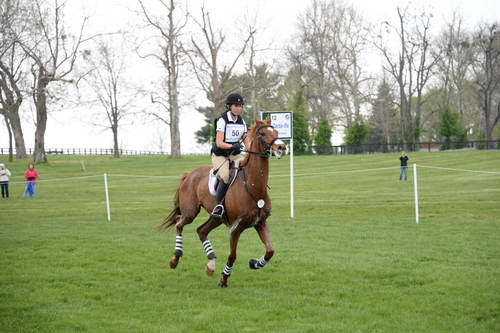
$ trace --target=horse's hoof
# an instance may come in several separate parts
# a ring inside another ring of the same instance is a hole
[[[213,275],[215,270],[210,268],[208,264],[207,264],[205,268],[205,271],[208,276],[212,276]]]
[[[177,257],[172,257],[169,263],[171,269],[175,269],[177,267],[179,260]]]
[[[250,259],[250,261],[248,261],[248,266],[250,266],[250,269],[258,269],[260,268],[258,264],[260,262],[256,259]]]
[[[222,280],[220,280],[218,284],[219,287],[223,288],[227,288],[228,286],[227,282],[225,282]]]

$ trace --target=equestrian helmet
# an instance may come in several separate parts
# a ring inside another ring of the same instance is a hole
[[[233,93],[229,95],[228,95],[226,99],[226,105],[234,105],[232,104],[240,105],[245,105],[243,97],[239,94],[237,93]]]

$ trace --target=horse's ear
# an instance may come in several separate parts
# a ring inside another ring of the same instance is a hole
[[[255,123],[256,125],[256,127],[260,126],[265,123],[264,122],[264,121],[256,119]]]

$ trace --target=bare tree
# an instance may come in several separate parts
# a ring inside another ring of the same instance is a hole
[[[20,32],[27,26],[23,19],[26,11],[21,2],[16,0],[5,0],[0,3],[0,104],[8,125],[9,135],[13,135],[16,148],[16,158],[26,158],[26,151],[24,139],[19,113],[20,107],[23,100],[22,85],[25,78],[25,65],[26,56],[15,40],[15,36],[12,31]]]
[[[429,29],[430,31],[432,15],[426,14],[425,12],[417,17],[416,16],[415,33],[416,40],[412,41],[412,43],[416,44],[417,56],[407,60],[413,61],[412,67],[415,68],[416,77],[415,82],[416,97],[415,110],[414,131],[413,142],[419,142],[420,138],[422,123],[422,104],[425,103],[423,96],[424,89],[429,81],[432,74],[433,69],[437,64],[442,55],[438,52],[434,53],[430,53],[431,42]]]
[[[400,131],[401,138],[404,144],[418,141],[420,136],[421,106],[424,101],[422,99],[422,93],[429,80],[432,69],[435,65],[437,61],[437,57],[428,57],[430,51],[429,47],[430,43],[428,32],[431,17],[424,13],[418,16],[411,16],[407,8],[403,10],[398,7],[397,10],[399,22],[398,26],[393,26],[388,22],[384,22],[374,45],[379,49],[385,60],[384,70],[393,77],[399,87]],[[397,55],[392,54],[389,48],[384,41],[391,32],[395,33],[398,39],[400,49]],[[412,106],[414,93],[417,93],[417,107]]]
[[[311,108],[311,119],[313,122],[312,126],[322,120],[332,120],[334,117],[332,111],[335,106],[333,94],[333,86],[332,73],[329,69],[333,68],[335,58],[333,52],[332,37],[334,33],[332,30],[333,26],[329,21],[333,19],[332,15],[335,11],[335,3],[332,1],[328,2],[319,0],[314,0],[312,4],[303,15],[299,16],[298,23],[298,28],[299,32],[295,42],[287,51],[288,58],[292,65],[300,74],[301,86],[303,86],[305,95]]]
[[[468,111],[468,105],[473,104],[469,101],[474,99],[469,94],[471,78],[471,65],[473,58],[473,49],[470,44],[470,33],[464,29],[463,19],[458,13],[454,12],[451,22],[447,22],[443,30],[437,39],[437,43],[438,51],[441,55],[438,65],[438,78],[445,95],[443,108],[451,105],[457,109],[460,115],[460,121],[462,126],[468,126],[471,121],[466,118],[472,118]]]
[[[240,45],[237,53],[229,64],[221,67],[221,50],[226,40],[226,36],[221,29],[216,29],[213,25],[210,18],[210,15],[202,6],[201,11],[201,21],[194,20],[202,32],[203,41],[197,41],[193,36],[191,39],[192,49],[186,51],[197,79],[202,89],[206,94],[208,100],[214,104],[212,122],[223,109],[224,95],[225,87],[232,76],[234,68],[240,58],[245,52],[248,45],[252,37],[256,32],[255,27],[250,26],[246,36]]]
[[[328,68],[331,73],[331,77],[333,81],[334,93],[334,97],[342,115],[342,119],[346,128],[351,128],[354,123],[358,123],[362,120],[361,115],[361,109],[362,105],[369,102],[371,94],[369,84],[372,79],[363,69],[361,60],[363,55],[367,50],[368,42],[365,37],[367,34],[367,28],[361,17],[352,6],[347,6],[333,2],[333,6],[332,19],[328,21],[332,26],[333,35],[330,42],[332,46],[333,65]]]
[[[299,17],[299,33],[295,43],[288,50],[288,56],[292,66],[300,72],[301,85],[308,100],[311,110],[312,126],[314,131],[315,124],[322,120],[340,124],[349,129],[353,124],[362,120],[361,111],[363,105],[369,102],[371,88],[369,84],[372,80],[364,71],[362,61],[363,55],[367,50],[368,42],[366,38],[366,25],[354,7],[337,0],[315,0],[303,15]]]
[[[182,58],[183,54],[181,40],[182,32],[187,22],[187,13],[182,19],[177,19],[175,15],[177,6],[176,1],[172,0],[166,1],[158,0],[162,10],[165,11],[167,19],[165,21],[160,15],[153,15],[150,9],[147,8],[142,0],[138,0],[143,14],[147,23],[153,27],[159,34],[159,38],[161,45],[159,54],[148,54],[147,57],[153,57],[161,62],[167,72],[166,80],[164,81],[167,94],[166,98],[162,96],[151,96],[152,102],[160,105],[167,112],[168,117],[156,112],[150,112],[154,117],[168,125],[170,129],[171,157],[180,157],[181,153],[181,138],[179,128],[179,118],[180,110],[178,85],[179,87],[179,80],[180,68],[183,64]]]
[[[83,59],[87,60],[90,70],[84,79],[87,84],[93,92],[98,103],[105,114],[105,121],[93,124],[99,126],[104,126],[112,131],[113,139],[114,157],[120,157],[120,150],[118,133],[122,121],[126,116],[130,115],[130,110],[134,107],[141,90],[131,88],[127,86],[128,79],[125,75],[128,55],[124,36],[121,37],[121,47],[115,47],[110,41],[100,38],[96,43],[95,53],[89,50],[85,50]]]
[[[478,26],[474,35],[474,44],[475,56],[472,65],[472,69],[474,73],[474,81],[483,114],[484,135],[486,140],[492,140],[492,134],[495,127],[500,119],[500,30],[498,30],[500,26],[498,21],[493,23],[483,23]]]
[[[83,33],[88,17],[84,18],[79,31],[76,35],[72,35],[66,28],[64,24],[64,4],[57,0],[53,0],[49,5],[48,0],[34,0],[30,2],[32,6],[30,20],[32,25],[30,31],[26,31],[16,36],[16,40],[33,62],[31,72],[33,77],[32,96],[36,110],[36,120],[35,141],[34,162],[41,162],[46,161],[45,144],[44,140],[47,122],[47,102],[49,83],[56,82],[70,83],[74,81],[69,77],[73,70],[82,43],[92,38],[84,38]]]
[[[246,63],[245,68],[245,75],[234,76],[232,81],[240,81],[244,77],[248,79],[244,81],[245,86],[243,87],[241,82],[234,82],[235,84],[226,86],[224,90],[230,91],[240,86],[243,93],[248,95],[246,108],[250,110],[249,114],[245,113],[249,120],[253,122],[253,120],[258,119],[258,112],[271,105],[273,95],[275,95],[280,82],[280,78],[277,74],[272,72],[273,67],[270,60],[263,61],[259,61],[259,56],[265,52],[270,50],[270,45],[265,46],[257,40],[258,32],[251,33],[255,26],[257,26],[257,15],[248,22],[245,22],[239,35],[249,35],[251,36],[247,46],[247,52],[243,55]],[[259,33],[261,36],[264,32],[263,28]]]

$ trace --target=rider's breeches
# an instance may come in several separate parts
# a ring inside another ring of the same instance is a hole
[[[212,164],[214,169],[219,171],[217,171],[217,173],[223,181],[227,184],[228,184],[229,180],[229,160],[235,161],[236,160],[240,160],[245,157],[244,156],[240,154],[241,155],[231,155],[227,157],[223,156],[220,156],[212,155]]]

